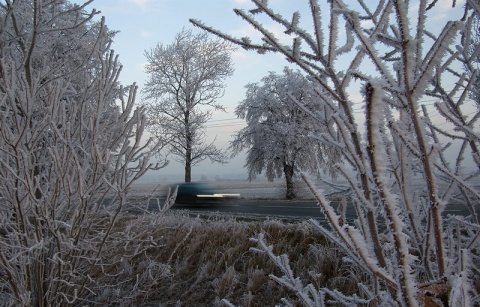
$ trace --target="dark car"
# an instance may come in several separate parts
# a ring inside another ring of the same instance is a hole
[[[215,189],[211,186],[207,184],[199,183],[182,183],[178,185],[178,189],[175,204],[216,204],[221,202],[226,199],[236,198],[239,197],[239,194],[227,194],[215,193]]]

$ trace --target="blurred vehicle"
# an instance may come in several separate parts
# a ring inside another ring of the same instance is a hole
[[[184,183],[178,184],[178,189],[175,204],[216,204],[228,199],[240,198],[240,194],[227,194],[215,193],[215,188],[207,184],[201,183]]]

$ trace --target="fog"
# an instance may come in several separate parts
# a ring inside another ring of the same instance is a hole
[[[244,168],[245,160],[245,155],[242,153],[228,161],[230,162],[225,164],[211,163],[208,159],[196,165],[192,169],[192,181],[212,181],[235,180],[247,180],[248,176],[246,169]],[[139,183],[152,183],[175,182],[180,182],[184,181],[184,166],[170,158],[169,164],[165,167],[156,171],[150,170],[139,180]]]

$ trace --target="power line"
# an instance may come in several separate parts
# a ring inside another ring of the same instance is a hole
[[[206,126],[207,130],[209,128],[216,128],[225,127],[242,126],[247,124],[244,122],[240,122],[238,123],[224,124],[220,124],[208,125]]]
[[[226,118],[228,119],[223,119],[209,120],[206,122],[216,122],[227,121],[236,120],[240,120],[237,118]]]

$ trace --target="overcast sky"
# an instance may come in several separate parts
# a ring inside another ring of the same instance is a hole
[[[165,45],[171,44],[176,34],[184,28],[197,32],[202,31],[188,22],[190,18],[199,19],[206,24],[229,34],[239,37],[249,36],[253,38],[260,37],[250,26],[233,12],[233,8],[252,9],[251,0],[95,0],[87,9],[95,8],[101,11],[101,15],[106,17],[106,24],[112,30],[120,31],[115,38],[113,47],[124,67],[120,78],[122,83],[129,84],[136,82],[141,90],[147,77],[144,71],[145,59],[144,52],[151,49],[159,42]],[[233,113],[236,106],[244,97],[246,83],[257,82],[270,71],[281,72],[284,66],[289,64],[279,55],[271,54],[263,55],[239,49],[232,54],[235,70],[234,75],[226,80],[225,96],[217,100],[226,107],[227,113],[215,113],[207,125],[207,134],[212,140],[216,135],[218,147],[227,148],[235,132],[242,128],[244,121],[236,119]],[[220,177],[247,177],[243,167],[245,160],[244,155],[239,155],[226,165],[212,164],[207,160],[194,167],[192,171],[193,180],[199,180],[202,176],[210,180]],[[307,6],[308,1],[294,0],[270,0],[269,5],[288,19],[291,14],[298,10],[302,12]],[[157,181],[183,179],[183,165],[171,161],[170,165],[147,178]],[[435,16],[437,21],[452,13],[450,0],[445,0],[437,4]],[[310,21],[306,13],[301,18],[301,22]],[[276,25],[277,35],[282,35],[281,29]],[[457,7],[462,7],[463,1],[457,1]],[[74,0],[74,2],[83,4],[83,0]],[[136,101],[141,103],[141,94]]]

